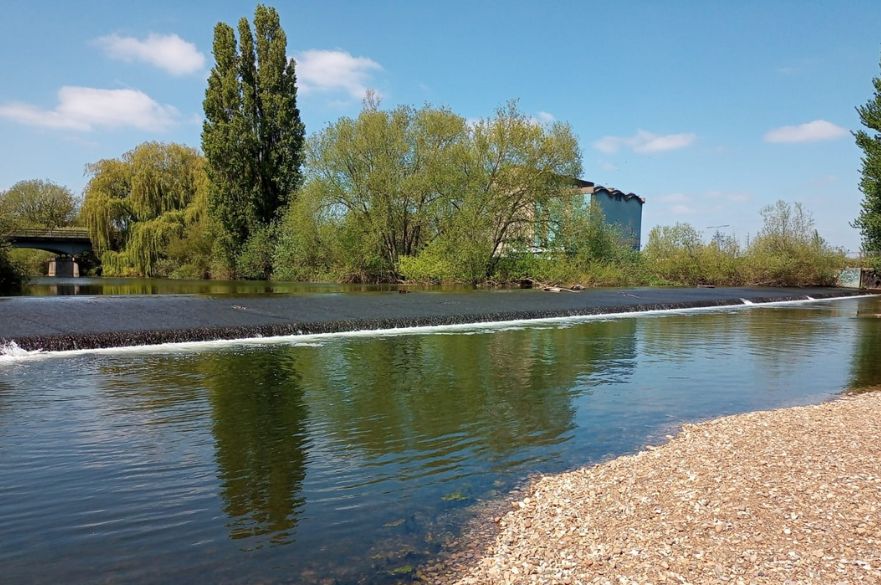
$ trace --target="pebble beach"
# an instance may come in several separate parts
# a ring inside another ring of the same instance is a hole
[[[824,404],[742,414],[688,425],[664,444],[591,467],[536,479],[507,506],[507,511],[486,517],[466,532],[465,542],[448,556],[421,570],[421,582],[449,584],[537,584],[724,583],[747,584],[813,583],[881,583],[881,391],[846,396]]]

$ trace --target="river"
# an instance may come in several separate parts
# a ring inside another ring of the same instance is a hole
[[[869,298],[545,323],[386,335],[330,335],[274,344],[225,342],[158,349],[135,348],[57,355],[0,356],[0,568],[7,583],[405,583],[419,564],[441,551],[482,502],[501,497],[534,473],[554,472],[607,459],[659,441],[683,422],[751,410],[816,402],[881,384],[881,298]]]

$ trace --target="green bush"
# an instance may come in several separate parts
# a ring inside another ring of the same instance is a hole
[[[336,230],[334,226],[319,221],[320,207],[314,197],[310,197],[305,189],[301,195],[289,206],[280,223],[277,240],[273,255],[274,277],[283,280],[293,280],[298,281],[327,279],[333,268],[334,246],[338,243],[335,237]]]
[[[6,246],[0,246],[0,294],[7,294],[19,292],[27,279],[26,271],[18,264],[11,259]]]
[[[56,256],[52,253],[40,250],[20,248],[14,248],[9,250],[9,256],[11,261],[19,266],[30,276],[38,276],[47,274],[49,261]]]
[[[699,231],[687,224],[655,227],[650,233],[648,242],[643,253],[648,271],[660,281],[683,284],[787,286],[833,285],[845,263],[845,251],[828,245],[815,230],[813,219],[799,203],[779,202],[762,210],[763,228],[744,251],[735,239],[718,234],[708,243],[703,243]]]
[[[239,278],[259,280],[271,278],[272,273],[272,263],[275,250],[275,225],[271,224],[254,231],[244,244],[236,262],[236,271]]]
[[[699,232],[690,224],[678,223],[672,226],[657,226],[650,231],[648,241],[643,252],[648,268],[657,278],[667,282],[694,285],[700,283],[705,277],[701,257],[704,245]]]
[[[846,261],[845,253],[842,249],[829,246],[814,228],[813,217],[798,203],[791,205],[780,200],[774,205],[762,209],[764,224],[758,236],[751,242],[745,258],[749,283],[772,286],[803,286],[816,285],[827,286],[834,285],[840,272],[844,268]]]

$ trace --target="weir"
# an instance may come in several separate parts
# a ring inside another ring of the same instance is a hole
[[[0,343],[15,343],[24,350],[60,351],[204,341],[304,335],[563,318],[684,309],[726,307],[789,301],[806,301],[860,295],[859,291],[846,291],[839,289],[619,289],[590,291],[569,295],[557,295],[535,291],[504,291],[500,292],[324,295],[237,298],[231,299],[189,296],[118,297],[12,298],[0,304]]]

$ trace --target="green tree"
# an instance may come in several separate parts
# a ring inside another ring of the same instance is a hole
[[[870,253],[881,254],[881,77],[872,78],[872,84],[875,88],[875,94],[864,105],[857,107],[861,122],[866,129],[855,132],[857,144],[863,151],[862,179],[860,179],[860,189],[863,193],[863,201],[859,216],[853,226],[859,228],[863,239],[863,250]]]
[[[20,289],[26,277],[25,272],[19,264],[10,258],[8,245],[0,239],[0,295],[16,292]],[[10,217],[5,213],[0,213],[0,235],[6,233],[12,229],[12,222]]]
[[[306,205],[293,204],[281,225],[277,267],[284,274],[293,273],[286,268],[312,258],[326,264],[329,256],[316,253],[315,245],[328,245],[335,249],[329,263],[344,267],[352,279],[393,280],[403,273],[407,277],[478,281],[492,274],[500,257],[533,245],[536,232],[545,221],[542,211],[550,200],[571,193],[571,178],[580,172],[580,155],[575,137],[567,125],[541,126],[517,110],[514,102],[499,110],[494,117],[469,125],[464,118],[444,108],[425,107],[418,109],[401,106],[389,111],[380,110],[375,100],[368,99],[357,119],[343,118],[309,140],[306,183],[298,196],[310,200]],[[304,237],[291,236],[290,230],[303,229]],[[314,228],[306,220],[311,213]]]
[[[815,227],[812,215],[799,203],[791,204],[778,200],[773,206],[769,205],[762,209],[763,226],[757,236],[750,243],[746,256],[747,267],[750,281],[755,284],[781,286],[833,285],[845,262],[844,250],[830,246],[819,234]]]
[[[368,102],[356,119],[342,118],[311,139],[308,151],[308,181],[302,195],[319,202],[313,209],[322,213],[324,219],[360,242],[350,251],[356,255],[344,263],[374,279],[395,278],[399,256],[415,254],[434,236],[442,209],[462,185],[462,177],[454,174],[455,161],[465,159],[467,134],[465,119],[447,110],[425,107],[419,110],[403,106],[387,111],[379,110],[375,102]],[[292,227],[291,221],[285,221],[285,229]]]
[[[38,228],[47,228],[51,229],[72,225],[76,220],[79,202],[70,189],[50,181],[34,179],[18,182],[5,192],[0,192],[0,214],[15,227]]]
[[[677,223],[672,226],[656,226],[651,229],[643,254],[650,268],[661,280],[674,283],[691,284],[696,284],[704,280],[704,271],[700,261],[704,247],[700,232],[694,227],[687,223]]]
[[[856,143],[863,151],[860,188],[864,195],[860,213],[854,224],[861,232],[863,249],[867,252],[881,254],[881,77],[873,77],[874,95],[863,105],[856,108],[862,124],[866,129],[855,132]]]
[[[249,238],[255,235],[265,239],[265,230],[276,218],[300,183],[304,129],[297,106],[295,62],[286,55],[286,36],[280,25],[278,13],[274,8],[258,5],[255,12],[253,33],[247,18],[242,18],[238,25],[238,45],[234,29],[225,23],[218,23],[214,30],[213,52],[215,64],[211,71],[203,104],[205,115],[202,136],[202,147],[208,162],[210,212],[219,225],[218,254],[234,273],[238,257]]]
[[[483,255],[483,276],[491,276],[502,255],[512,250],[534,245],[537,233],[543,231],[547,221],[544,212],[555,199],[573,195],[572,179],[581,174],[581,157],[576,138],[568,124],[558,122],[548,127],[539,124],[518,110],[514,101],[496,111],[496,116],[476,122],[472,129],[472,158],[468,173],[468,188],[460,204],[466,218],[470,215],[471,235]]]
[[[10,258],[6,244],[0,244],[0,295],[19,291],[26,278],[25,270]]]
[[[104,159],[86,167],[91,176],[85,190],[82,217],[89,230],[95,252],[99,255],[106,275],[173,276],[204,276],[209,267],[205,243],[210,237],[207,221],[207,181],[204,158],[195,150],[180,144],[145,143],[126,153],[119,159]]]

